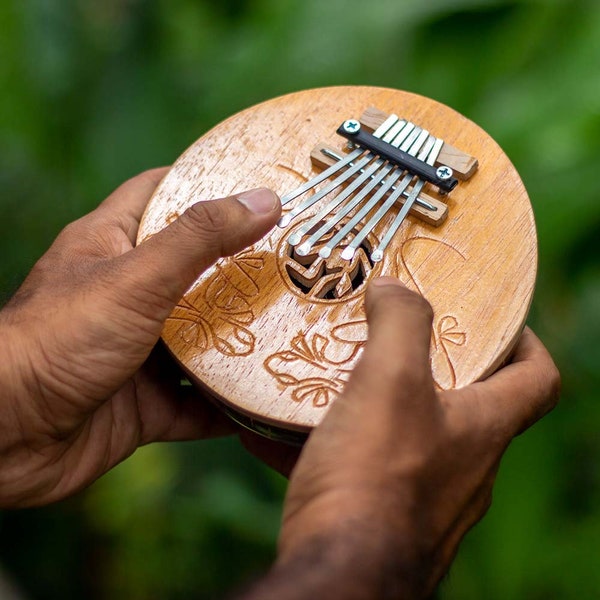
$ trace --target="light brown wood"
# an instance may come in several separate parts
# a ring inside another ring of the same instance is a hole
[[[190,376],[229,408],[259,423],[302,432],[318,424],[344,385],[368,337],[363,302],[367,281],[382,274],[396,277],[428,298],[435,312],[431,348],[431,367],[437,385],[444,389],[462,387],[493,372],[507,358],[524,325],[535,283],[537,252],[534,220],[526,191],[514,167],[496,143],[474,123],[442,104],[410,93],[371,87],[339,87],[305,91],[277,98],[234,115],[204,135],[177,160],[152,197],[139,229],[140,242],[169,223],[193,203],[265,185],[283,195],[317,173],[310,159],[311,149],[320,141],[340,150],[346,142],[334,133],[342,120],[359,117],[367,107],[375,106],[384,113],[397,113],[445,140],[453,156],[478,159],[481,166],[474,174],[473,160],[464,172],[471,176],[445,197],[449,217],[439,228],[409,217],[398,231],[382,262],[371,264],[366,256],[393,218],[396,209],[379,224],[350,263],[342,261],[336,251],[326,262],[316,256],[298,257],[285,241],[298,222],[284,230],[276,227],[268,237],[232,258],[223,260],[203,274],[183,298],[167,322],[162,338]],[[441,201],[434,190],[427,193]]]

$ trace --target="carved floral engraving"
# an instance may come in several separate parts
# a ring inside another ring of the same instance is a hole
[[[255,335],[248,327],[256,319],[252,306],[260,291],[256,282],[257,274],[264,266],[264,259],[254,254],[252,248],[218,263],[205,284],[184,297],[176,307],[168,320],[181,324],[176,332],[183,341],[194,346],[198,351],[205,351],[213,347],[225,356],[245,356],[254,352],[256,341]]]
[[[283,386],[292,388],[291,396],[294,402],[310,402],[315,407],[326,407],[342,390],[351,370],[348,365],[357,355],[365,341],[362,336],[356,337],[356,328],[361,329],[360,322],[351,322],[333,328],[329,338],[319,334],[313,334],[311,338],[305,333],[299,333],[291,341],[290,348],[271,355],[264,362],[264,368]],[[331,348],[335,345],[337,355],[343,357],[337,360],[331,357]],[[305,376],[307,364],[313,368],[314,375],[309,377]]]
[[[311,402],[314,407],[326,407],[342,391],[358,353],[367,340],[367,323],[365,318],[333,327],[326,335],[300,333],[292,339],[289,348],[271,355],[264,361],[264,367],[281,385],[292,388],[291,398],[296,402]],[[452,348],[462,346],[466,343],[467,335],[454,314],[436,314],[432,335],[432,364],[437,387],[454,387],[456,383],[456,373],[452,355]],[[402,241],[396,256],[395,273],[405,284],[427,297],[427,285],[416,273],[418,268],[411,264],[411,254],[407,248],[412,244],[442,244],[450,253],[451,257],[462,262],[467,259],[460,251],[443,241],[423,236],[415,236]],[[327,354],[334,344],[340,358],[333,360]],[[307,377],[307,366],[312,367],[312,375]],[[339,354],[339,348],[345,348],[345,353]]]
[[[439,314],[436,310],[435,320],[433,325],[432,340],[433,349],[431,358],[435,383],[442,388],[441,382],[449,382],[445,387],[454,388],[456,384],[456,369],[452,357],[452,346],[462,347],[467,341],[467,334],[463,330],[456,316],[449,314]],[[398,277],[404,280],[403,274],[409,278],[404,282],[424,296],[428,297],[427,285],[416,275],[417,269],[411,265],[411,253],[408,247],[414,244],[427,244],[442,245],[448,252],[448,262],[453,259],[463,262],[467,259],[459,250],[447,242],[425,236],[415,236],[405,240],[401,245],[397,257]],[[445,266],[435,265],[431,268],[448,268]]]

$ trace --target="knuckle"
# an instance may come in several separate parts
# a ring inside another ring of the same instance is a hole
[[[94,211],[66,225],[61,231],[52,245],[50,249],[52,253],[57,252],[68,255],[74,255],[78,252],[82,252],[89,246],[89,241],[96,238],[98,234],[96,226],[96,212]]]
[[[196,235],[203,234],[210,238],[220,234],[225,230],[227,221],[225,211],[215,202],[199,202],[187,209],[179,219],[180,226],[190,230]]]
[[[403,286],[391,286],[386,289],[385,293],[378,297],[376,305],[372,306],[371,313],[379,312],[382,313],[398,312],[399,311],[418,316],[430,323],[433,321],[433,310],[431,304],[422,295]]]
[[[58,242],[69,242],[75,240],[79,238],[81,234],[81,219],[71,222],[64,227],[59,234],[56,240]]]
[[[407,310],[414,314],[419,316],[428,322],[432,322],[433,318],[433,310],[431,305],[425,297],[416,292],[403,287],[394,288],[402,302],[403,310]]]
[[[553,409],[557,404],[559,400],[561,391],[561,376],[559,371],[555,364],[552,362],[551,366],[548,367],[548,371],[546,377],[546,396],[548,400],[548,410]]]
[[[415,312],[421,316],[430,324],[433,320],[434,315],[432,306],[426,298],[419,294],[414,292],[410,292],[411,294],[410,298],[411,306]]]

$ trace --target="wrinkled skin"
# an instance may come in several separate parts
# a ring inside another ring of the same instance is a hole
[[[278,569],[284,570],[305,554],[305,548],[319,547],[320,566],[332,562],[332,570],[344,568],[351,584],[343,598],[389,597],[427,597],[447,570],[464,535],[485,514],[491,502],[492,488],[501,458],[513,437],[525,430],[555,405],[559,392],[559,376],[551,357],[531,330],[525,329],[511,363],[486,380],[459,390],[436,392],[429,365],[432,313],[428,303],[393,280],[384,278],[371,285],[367,295],[369,338],[364,353],[341,398],[337,400],[320,427],[310,437],[291,476],[283,518]],[[368,585],[361,592],[356,576],[363,568]],[[330,593],[340,593],[339,582]],[[356,556],[346,550],[354,547]]]
[[[528,328],[524,331],[511,363],[486,380],[456,391],[435,390],[429,364],[432,312],[427,302],[392,279],[382,278],[370,283],[366,298],[369,337],[360,360],[345,389],[301,451],[242,432],[243,443],[260,458],[291,477],[284,508],[278,557],[273,569],[246,594],[245,598],[419,598],[428,596],[447,569],[464,534],[486,513],[500,459],[511,440],[555,406],[559,390],[559,374],[543,345]],[[142,210],[165,170],[154,170],[127,182],[91,213],[65,228],[0,315],[0,379],[3,383],[0,410],[0,507],[18,507],[44,504],[64,498],[92,482],[143,444],[155,441],[197,439],[236,431],[199,393],[179,387],[179,373],[156,345],[166,317],[195,278],[218,258],[232,254],[255,242],[274,225],[281,211],[278,199],[269,189],[246,192],[227,199],[196,204],[164,230],[133,249]]]
[[[169,227],[133,249],[140,219],[150,195],[167,170],[160,169],[142,174],[123,185],[90,214],[67,226],[34,268],[13,299],[0,313],[0,336],[3,341],[0,377],[5,384],[0,407],[1,442],[0,507],[39,505],[64,498],[95,480],[141,445],[149,442],[202,438],[232,431],[232,426],[210,404],[179,388],[180,373],[153,351],[167,316],[197,275],[222,256],[231,255],[259,239],[274,225],[281,211],[277,196],[267,189],[254,194],[260,212],[253,212],[235,198],[196,204]]]

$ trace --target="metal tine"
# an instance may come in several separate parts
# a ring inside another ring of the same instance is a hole
[[[423,147],[420,151],[417,156],[420,160],[426,161],[427,158],[433,147],[435,143],[438,138],[433,137],[435,136],[430,135],[423,146]],[[434,161],[435,163],[435,158]]]
[[[398,137],[399,133],[407,127],[407,133],[415,126],[401,118],[396,124],[395,124],[394,124],[382,138],[383,141],[389,143],[393,145],[394,140]]]
[[[285,195],[281,199],[281,205],[284,206],[296,198],[314,187],[332,175],[336,173],[345,166],[349,164],[364,153],[364,149],[358,148],[344,157],[339,163],[334,164],[294,190]]]
[[[359,186],[351,185],[347,190],[335,196],[334,200],[327,205],[320,211],[308,222],[289,237],[288,242],[290,245],[295,246],[300,243],[302,237],[328,214],[333,210]],[[390,143],[407,124],[406,120],[400,119],[388,130],[382,138],[383,141]],[[374,172],[387,161],[378,158],[369,169],[371,179],[376,177],[379,182],[383,181],[381,175]],[[326,155],[331,157],[338,161],[343,160],[343,157],[326,149],[320,150]],[[366,179],[362,177],[364,169],[358,170],[361,175],[360,179],[361,183]],[[354,162],[349,162],[348,167],[355,167]],[[308,249],[315,243],[313,241]]]
[[[371,218],[363,227],[343,251],[341,257],[347,260],[351,260],[357,248],[400,197],[405,194],[405,191],[413,178],[413,174],[407,173],[399,184]],[[410,136],[401,146],[402,149],[415,156],[429,136],[429,132],[420,128],[415,136]],[[338,235],[342,234],[342,232],[349,233],[354,226],[375,207],[380,197],[375,197],[361,209],[349,223],[340,231]],[[396,182],[402,173],[400,171],[396,177]],[[412,138],[412,144],[408,144]],[[330,244],[335,240],[331,239]]]
[[[380,161],[374,161],[365,169],[361,169],[362,173],[345,189],[336,195],[333,200],[326,205],[318,212],[306,223],[288,238],[288,243],[293,246],[299,244],[303,236],[317,224],[327,215],[352,194],[370,178],[373,178],[376,172],[381,166]]]
[[[344,249],[341,254],[342,259],[351,260],[360,244],[368,235],[399,198],[406,189],[413,177],[410,173],[405,175],[401,182],[397,185],[395,191],[390,194],[386,200],[377,211],[373,217],[365,224],[361,230]],[[362,211],[361,218],[366,215],[366,211]]]
[[[371,175],[371,180],[347,203],[342,208],[333,218],[327,221],[303,243],[298,247],[297,251],[301,256],[308,254],[316,242],[332,229],[363,200],[366,196],[370,194],[374,188],[381,184],[381,182],[388,174],[393,167],[387,164],[376,176]],[[391,184],[387,184],[386,188],[380,188],[377,192],[380,196],[388,190]],[[330,254],[330,251],[326,256],[320,255],[326,259]],[[315,219],[313,226],[319,222]]]
[[[419,136],[424,137],[420,134],[422,134],[424,130],[418,127],[414,127],[410,134],[402,145],[404,147],[413,147],[413,145],[418,138],[420,139]],[[415,155],[418,150],[423,143],[424,139],[423,138],[419,145],[415,151]]]
[[[387,164],[376,174],[369,175],[373,179],[340,210],[335,216],[335,218],[329,220],[305,242],[301,246],[303,254],[298,250],[301,255],[307,254],[315,243],[326,233],[334,227],[350,212],[360,203],[360,201],[370,193],[376,185],[384,185],[384,179],[395,166]],[[289,243],[295,245],[299,243],[303,235],[318,223],[322,219],[324,215],[329,213],[339,205],[338,196],[336,199],[321,211],[308,223],[290,237]],[[413,129],[415,125],[405,123],[399,127],[396,125],[389,131],[386,137],[395,129],[396,135],[391,141],[397,147],[403,142]],[[389,190],[391,185],[397,180],[401,173],[400,171],[390,185],[384,186],[383,191],[379,190],[376,195],[376,199],[380,198]],[[386,161],[378,160],[377,163],[382,164]]]
[[[413,187],[410,195],[406,200],[404,205],[397,215],[378,246],[371,254],[371,259],[375,262],[380,262],[383,258],[383,254],[387,246],[401,225],[419,194],[425,183],[423,180],[418,180]],[[443,145],[443,140],[436,138],[426,159],[427,164],[434,165]]]
[[[286,227],[292,220],[332,191],[339,187],[343,183],[361,170],[365,166],[375,158],[375,155],[369,152],[350,168],[344,171],[336,178],[314,194],[308,197],[305,201],[298,205],[289,212],[280,217],[277,225],[282,228]]]
[[[438,210],[436,206],[425,200],[420,196],[416,201],[418,205],[430,211],[436,211]],[[337,161],[342,160],[343,157],[336,153],[326,148],[320,149],[323,154]],[[402,195],[406,198],[409,194],[409,192],[404,191]],[[382,185],[386,182],[384,179],[379,180],[379,184]],[[395,187],[392,186],[391,190],[394,191]],[[394,167],[390,166],[390,170]],[[352,166],[352,163],[349,164]]]
[[[396,172],[387,176],[384,183],[377,191],[374,195],[344,226],[327,244],[320,249],[319,254],[322,258],[328,258],[337,244],[343,240],[388,191],[390,191],[404,172],[396,168]],[[340,220],[356,206],[354,205],[342,214],[336,215],[336,223]],[[396,200],[402,193],[403,189],[392,192]],[[314,238],[318,233],[323,235],[324,231],[315,232]],[[336,224],[331,223],[329,228]]]
[[[384,237],[376,249],[371,254],[371,260],[374,262],[378,262],[382,260],[385,249],[403,222],[416,198],[425,184],[424,180],[419,179],[414,185],[409,196],[406,200],[402,208],[398,213],[392,224],[387,231]]]
[[[368,228],[362,238],[354,245],[354,239],[342,254],[344,258],[344,252],[352,257],[357,247],[387,210],[405,191],[413,176],[406,175],[398,187],[393,187],[402,174],[402,170],[396,168],[396,172],[389,176],[390,181],[386,180],[382,187],[320,251],[320,257],[325,258],[331,255],[333,249],[376,205],[383,196],[392,188],[393,191],[384,204],[384,208],[380,208],[377,213],[378,217],[377,221],[372,222],[374,218],[371,219],[363,229]],[[424,139],[429,135],[427,131],[417,128],[417,140],[411,135],[415,126],[409,122],[392,144],[414,155],[422,145]],[[331,227],[341,220],[349,211],[343,211],[336,217],[336,221],[332,223]],[[414,141],[409,143],[409,137]],[[389,172],[394,167],[390,166]]]
[[[314,187],[344,167],[363,154],[365,150],[358,148],[343,158],[343,160],[331,166],[294,190],[285,195],[281,199],[281,205],[284,206],[296,198]],[[383,137],[399,120],[399,116],[392,114],[372,133],[376,137]]]

